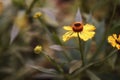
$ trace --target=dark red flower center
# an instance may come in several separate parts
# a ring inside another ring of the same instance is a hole
[[[76,32],[81,32],[83,29],[83,24],[80,22],[75,22],[72,26],[73,31]]]

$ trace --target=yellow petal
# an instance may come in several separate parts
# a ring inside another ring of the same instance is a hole
[[[117,35],[115,34],[113,34],[113,37],[116,41],[117,39]]]
[[[64,26],[63,29],[66,30],[72,30],[72,27],[70,26]]]
[[[120,42],[120,34],[118,37],[118,41]]]
[[[114,36],[110,36],[108,37],[108,41],[114,48],[116,44],[116,43],[114,38],[112,37]]]
[[[120,49],[120,45],[118,43],[116,46],[117,49]]]
[[[108,38],[108,42],[115,42],[115,38],[114,40],[113,36],[109,36]]]
[[[95,26],[88,24],[87,24],[83,26],[83,30],[88,31],[92,31],[96,29]]]
[[[119,45],[120,38],[119,40],[120,36],[119,34],[118,39],[116,34],[111,35],[113,36],[108,36],[108,41],[112,46],[118,48],[116,49],[120,49],[120,43]]]
[[[77,37],[77,33],[76,33],[72,31],[68,31],[70,32],[66,32],[62,37],[62,38],[64,42],[68,40],[73,37]]]
[[[116,42],[111,42],[111,44],[114,48],[116,46]]]
[[[92,38],[95,34],[95,32],[92,32],[84,31],[80,33],[79,34],[80,38],[84,40],[84,41],[88,41],[87,40]]]

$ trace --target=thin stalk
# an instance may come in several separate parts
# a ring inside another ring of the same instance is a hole
[[[67,55],[67,53],[65,52],[63,52],[63,55],[67,60],[69,63],[72,59],[71,56]]]
[[[34,5],[38,0],[33,0],[33,1],[30,6],[26,12],[26,14],[30,13]]]
[[[63,76],[65,80],[70,80],[68,76],[67,77],[65,73],[64,72],[64,71],[60,65],[53,59],[49,56],[44,54],[43,54],[49,62],[51,62],[57,69]]]
[[[50,36],[50,40],[52,35],[51,34],[51,33],[47,27],[47,26],[43,20],[39,17],[38,19],[42,25],[44,29],[47,33],[49,36],[50,34],[49,38]],[[63,56],[66,58],[69,63],[72,59],[66,52],[65,52],[63,52]]]
[[[42,53],[45,58],[51,63],[52,63],[52,65],[56,67],[59,72],[63,74],[64,72],[61,66],[53,59],[48,55],[47,55],[44,53]]]
[[[80,73],[93,65],[103,62],[104,62],[116,53],[118,50],[113,50],[115,51],[112,51],[109,55],[104,58],[100,60],[98,60],[94,62],[92,62],[87,65],[86,65],[78,70],[77,70],[73,73],[73,77],[75,77],[79,76],[79,72]]]
[[[92,57],[90,58],[90,62],[96,58],[97,56],[98,54],[99,56],[99,52],[100,52],[102,47],[105,42],[106,36],[106,34],[104,34],[104,35],[99,46],[98,46],[96,51]]]
[[[82,61],[82,66],[86,65],[85,64],[85,57],[83,48],[84,46],[82,44],[82,40],[80,38],[79,33],[77,33],[78,37],[79,47],[80,56]]]
[[[43,20],[39,17],[38,19],[40,23],[41,23],[45,31],[51,36],[51,34],[48,28],[47,27],[47,26],[44,20]]]

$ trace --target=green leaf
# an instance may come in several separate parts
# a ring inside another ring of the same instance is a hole
[[[59,36],[55,33],[53,33],[52,36],[53,41],[57,44],[62,45],[63,45],[63,44],[59,38]]]
[[[111,56],[108,60],[109,65],[114,69],[115,67],[115,63],[117,59],[117,54],[115,54]]]
[[[39,66],[30,65],[30,67],[39,71],[44,73],[51,74],[56,74],[58,72],[56,70],[52,69],[47,69],[43,67]]]
[[[56,75],[41,73],[43,74],[40,74],[34,75],[34,78],[36,78],[40,80],[43,79],[41,80],[52,79],[57,79],[62,80],[63,78],[63,76],[61,75]]]
[[[58,51],[63,51],[63,50],[62,46],[55,44],[50,46],[49,45],[50,49],[52,49]]]
[[[85,47],[84,51],[85,55],[90,55],[85,53],[88,53],[91,47],[91,44],[92,40],[90,40],[85,43]]]
[[[96,26],[96,32],[95,39],[97,43],[95,44],[100,44],[100,42],[101,42],[105,32],[105,20],[103,20],[94,26]]]
[[[70,74],[74,72],[74,71],[78,69],[82,66],[82,62],[81,61],[73,60],[71,63],[71,65],[69,71]]]
[[[51,25],[58,26],[58,23],[56,19],[55,14],[53,11],[53,10],[46,8],[41,8],[41,10],[44,14],[44,18],[47,23]]]
[[[88,14],[84,14],[85,19],[86,17],[86,22],[89,23],[93,23],[94,19],[92,17],[92,13],[91,12]]]
[[[90,78],[90,80],[102,80],[100,78],[95,75],[92,71],[88,70],[86,70],[86,72]]]
[[[10,45],[12,43],[17,36],[20,30],[19,27],[18,28],[15,24],[12,28],[10,35]]]

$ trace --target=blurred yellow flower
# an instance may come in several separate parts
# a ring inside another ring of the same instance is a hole
[[[71,25],[73,26],[64,26],[63,28],[68,31],[69,32],[67,32],[64,34],[62,39],[64,40],[62,41],[66,41],[73,37],[78,37],[78,33],[79,35],[79,36],[82,40],[87,41],[87,40],[92,38],[95,34],[94,30],[96,29],[95,26],[88,24],[84,25],[80,22],[76,22]]]
[[[34,48],[34,52],[37,54],[39,54],[42,50],[42,46],[38,45]]]
[[[26,15],[25,11],[21,10],[22,11],[19,11],[15,19],[14,25],[20,28],[21,29],[23,29],[27,27],[28,23],[27,15]]]
[[[36,12],[33,17],[35,18],[39,18],[42,14],[41,12]]]
[[[114,47],[115,47],[120,50],[120,33],[118,37],[116,34],[111,35],[113,36],[108,36],[108,42]]]
[[[0,0],[0,16],[3,11],[3,4]]]

